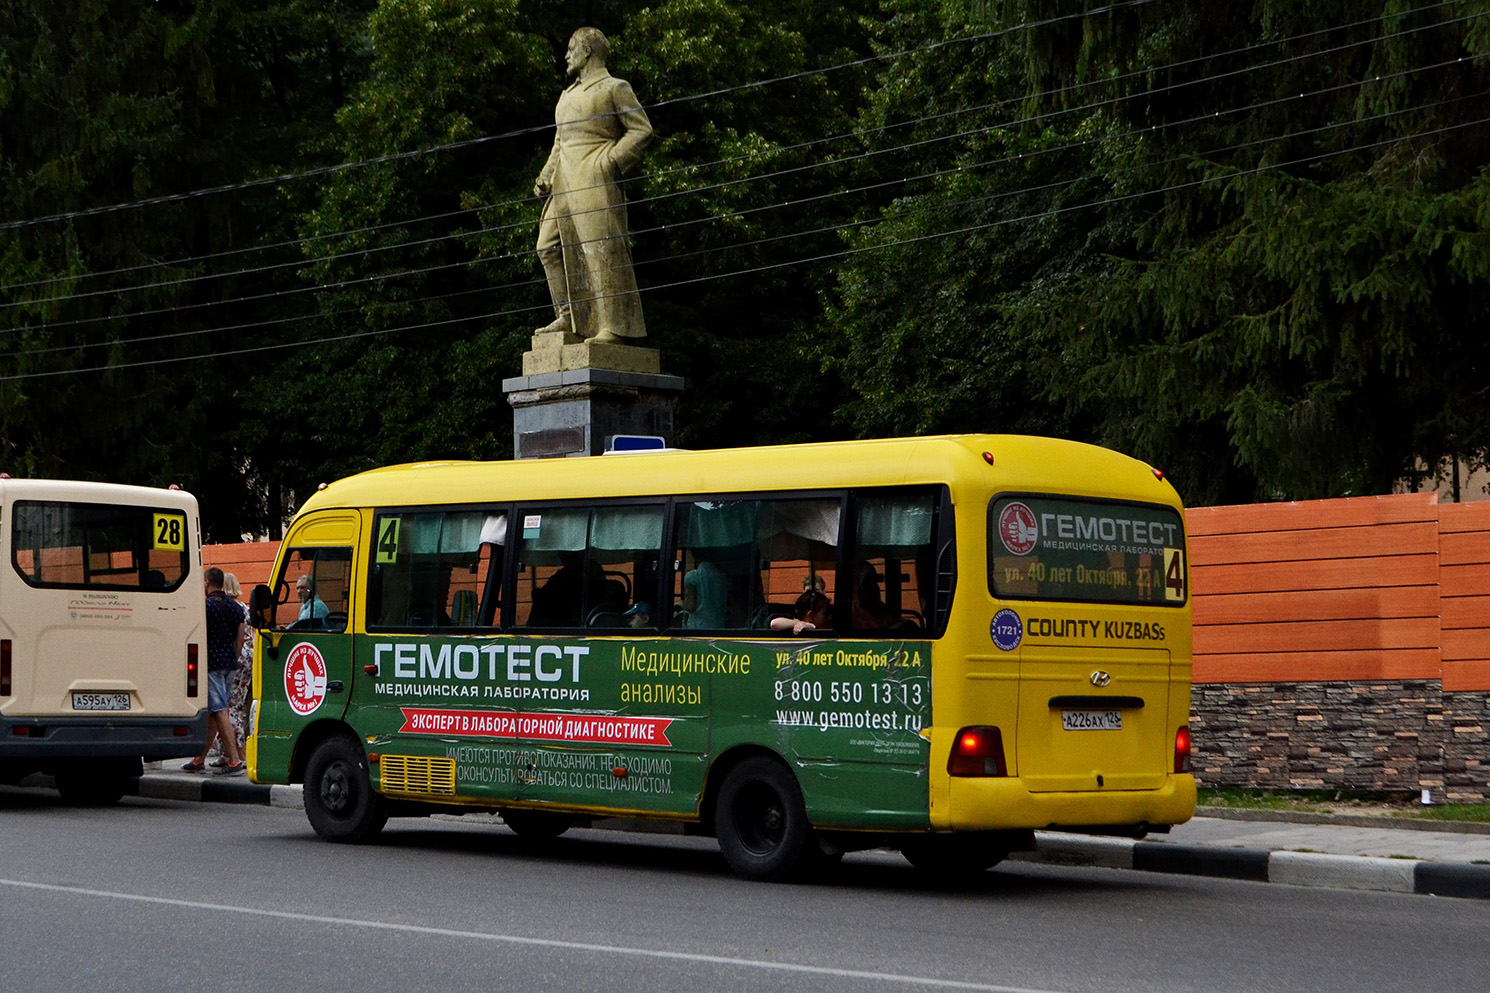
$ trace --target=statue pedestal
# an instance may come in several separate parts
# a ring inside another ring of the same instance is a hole
[[[503,380],[502,388],[514,411],[514,452],[516,459],[603,454],[610,436],[621,434],[660,436],[671,441],[675,406],[685,384],[681,377],[660,374],[659,350],[621,344],[588,342],[571,333],[533,335],[533,349],[523,355],[523,376]]]

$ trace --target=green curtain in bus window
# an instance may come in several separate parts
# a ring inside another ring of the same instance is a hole
[[[858,542],[863,545],[890,547],[918,547],[930,544],[934,510],[932,499],[929,495],[866,496],[858,501]]]
[[[685,548],[725,548],[749,544],[755,540],[759,501],[733,501],[729,502],[700,502],[687,505],[687,512],[679,528],[678,544]]]
[[[633,508],[635,507],[616,508],[600,508],[595,511],[590,530],[590,547],[597,550],[616,551],[655,551],[661,548],[663,523],[662,507]]]
[[[524,513],[522,538],[524,552],[565,551],[583,551],[586,546],[589,522],[589,510],[550,510]],[[531,527],[535,518],[538,523]]]
[[[413,514],[404,516],[402,549],[413,555],[472,553],[478,550],[482,534],[485,515],[481,512],[456,512],[440,514]]]

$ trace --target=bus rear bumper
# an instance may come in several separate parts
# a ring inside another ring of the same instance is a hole
[[[933,816],[934,826],[962,830],[1017,828],[1078,830],[1143,826],[1161,827],[1186,822],[1194,815],[1197,794],[1195,778],[1188,774],[1167,775],[1162,786],[1153,790],[1099,790],[1079,792],[1030,792],[1018,778],[951,778],[948,813],[944,819]]]
[[[84,718],[0,718],[0,760],[34,762],[39,766],[52,761],[105,758],[141,758],[148,760],[193,756],[201,752],[207,740],[209,715],[205,708],[190,717]]]

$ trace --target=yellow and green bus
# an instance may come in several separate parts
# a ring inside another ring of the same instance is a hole
[[[1056,828],[1138,835],[1189,819],[1196,803],[1188,730],[1192,631],[1182,507],[1173,487],[1148,465],[1100,447],[1035,437],[972,435],[489,463],[425,463],[378,469],[329,484],[308,500],[286,532],[270,587],[256,587],[250,603],[259,637],[249,772],[260,783],[301,783],[312,828],[329,841],[367,841],[393,816],[495,809],[517,834],[541,838],[602,818],[657,819],[716,837],[730,867],[747,879],[789,879],[855,849],[891,846],[929,872],[977,871],[1032,843],[1034,829]]]

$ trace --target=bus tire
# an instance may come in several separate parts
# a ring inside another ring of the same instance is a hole
[[[720,788],[716,804],[715,829],[721,850],[732,871],[744,879],[775,882],[797,878],[815,869],[822,856],[808,820],[799,786],[790,771],[780,762],[764,755],[747,758],[729,772]]]
[[[306,815],[315,832],[322,838],[329,841],[354,844],[366,842],[376,837],[386,823],[388,815],[384,799],[372,789],[365,753],[355,741],[344,737],[333,737],[317,746],[309,760],[303,793]]]
[[[557,838],[571,828],[574,823],[573,819],[566,815],[543,811],[517,809],[509,810],[505,809],[501,811],[502,822],[519,836],[529,841],[547,841]]]
[[[90,762],[78,762],[55,770],[54,777],[56,788],[64,801],[74,806],[111,806],[132,790],[133,783],[142,773],[142,762],[138,759],[102,763]]]
[[[918,836],[901,844],[901,853],[916,869],[939,880],[954,880],[986,871],[1006,858],[1010,850],[1007,842],[997,835],[974,833],[955,833]]]

